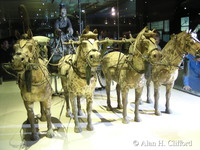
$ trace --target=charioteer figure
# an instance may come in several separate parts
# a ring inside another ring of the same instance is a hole
[[[67,9],[65,5],[60,5],[59,13],[59,17],[56,21],[54,26],[55,30],[56,43],[59,44],[59,49],[62,54],[63,52],[63,55],[69,54],[73,53],[73,51],[71,47],[64,46],[63,43],[64,42],[68,42],[68,41],[73,39],[73,31],[74,33],[72,26],[72,24],[70,20],[67,16]]]
[[[67,41],[65,40],[69,39],[69,37],[73,35],[73,30],[72,25],[70,20],[67,16],[67,10],[66,6],[62,5],[60,5],[60,8],[59,12],[60,14],[58,19],[56,20],[55,25],[55,35],[58,37],[62,36],[61,37],[61,38],[63,41]]]

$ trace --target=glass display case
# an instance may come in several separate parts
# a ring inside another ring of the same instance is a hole
[[[24,26],[28,25],[28,26],[32,31],[35,36],[39,35],[46,36],[52,39],[55,37],[55,28],[54,28],[56,19],[60,17],[59,9],[62,4],[67,7],[67,16],[71,21],[74,32],[73,36],[77,38],[87,24],[93,29],[97,29],[99,33],[98,39],[102,39],[108,37],[114,39],[121,39],[131,33],[134,37],[144,26],[148,26],[151,29],[155,29],[159,32],[162,43],[162,49],[170,39],[170,37],[173,33],[177,33],[188,29],[192,29],[199,33],[200,26],[199,23],[199,14],[197,5],[192,5],[194,2],[199,3],[194,0],[189,1],[184,3],[170,0],[164,5],[157,5],[158,1],[142,0],[76,0],[66,1],[62,0],[8,0],[10,1],[2,0],[0,2],[0,39],[8,39],[11,47],[15,39],[15,29],[22,33],[25,32]],[[179,76],[175,84],[175,88],[182,90],[183,84],[182,77],[183,79],[183,71],[179,69]],[[22,3],[26,7],[26,12],[20,13],[20,9],[19,7]],[[186,91],[193,94],[194,92]]]

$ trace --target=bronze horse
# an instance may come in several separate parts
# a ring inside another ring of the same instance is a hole
[[[173,35],[171,39],[162,50],[162,58],[160,62],[158,64],[152,65],[152,79],[154,86],[154,98],[155,102],[154,106],[156,115],[161,115],[161,114],[158,108],[159,94],[159,89],[162,84],[166,87],[166,107],[165,112],[169,114],[171,113],[171,111],[169,107],[171,105],[169,105],[171,94],[171,90],[178,75],[178,70],[182,62],[185,55],[189,53],[193,55],[199,54],[200,50],[200,42],[192,36],[192,33],[189,33],[185,31],[178,34],[174,35]],[[148,94],[147,95],[147,100],[149,100],[149,90],[147,90]],[[150,86],[150,81],[148,81],[147,88]]]
[[[154,58],[159,57],[160,53],[157,49],[156,43],[154,38],[155,34],[153,31],[149,31],[146,26],[138,35],[133,41],[134,41],[130,46],[128,55],[124,55],[123,53],[119,52],[111,52],[104,56],[102,60],[102,70],[105,76],[106,80],[107,105],[109,111],[110,110],[112,109],[110,99],[110,85],[112,80],[116,81],[117,83],[116,91],[117,91],[118,108],[122,107],[120,99],[120,89],[122,94],[123,110],[123,118],[122,122],[124,123],[128,123],[127,113],[128,93],[129,89],[134,88],[135,88],[135,121],[140,121],[138,111],[139,104],[145,81],[144,75],[146,67],[146,62],[151,62],[151,58]]]
[[[93,128],[91,114],[92,112],[93,94],[96,84],[97,77],[96,76],[96,71],[97,67],[100,63],[100,52],[98,48],[97,32],[95,29],[93,32],[89,31],[89,27],[86,27],[80,37],[79,41],[70,41],[64,44],[74,44],[78,45],[77,49],[76,50],[76,54],[71,54],[64,57],[60,59],[58,68],[59,70],[59,75],[61,76],[62,88],[63,86],[67,107],[67,112],[69,116],[70,114],[69,99],[70,99],[72,107],[74,118],[75,125],[74,130],[74,131],[78,133],[82,131],[82,130],[79,123],[78,116],[78,115],[80,111],[80,100],[81,96],[86,98],[87,106],[87,119],[88,123],[87,126],[87,130],[91,131]]]
[[[32,38],[32,34],[31,30],[28,30],[27,34],[22,35],[21,37],[18,33],[17,36],[19,39],[14,46],[15,53],[13,57],[13,60],[11,64],[13,69],[17,72],[18,76],[18,84],[21,91],[21,95],[26,109],[27,110],[28,120],[30,122],[32,134],[32,140],[36,140],[40,138],[36,130],[36,128],[34,124],[34,113],[33,108],[34,102],[40,102],[41,104],[41,119],[43,120],[47,120],[47,127],[48,129],[47,133],[47,137],[53,137],[54,135],[53,128],[52,130],[51,114],[50,107],[51,109],[52,91],[50,80],[50,77],[47,69],[47,65],[45,60],[41,58],[39,54],[40,50],[36,41]]]

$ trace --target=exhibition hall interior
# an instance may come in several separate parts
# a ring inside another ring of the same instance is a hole
[[[111,150],[134,150],[198,150],[200,146],[200,120],[198,115],[200,112],[200,0],[169,0],[165,1],[157,0],[0,0],[0,42],[1,46],[0,53],[0,150],[7,150]]]

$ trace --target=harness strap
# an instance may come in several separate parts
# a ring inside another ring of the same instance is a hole
[[[78,70],[77,66],[75,65],[78,63],[74,62],[76,63],[72,63],[71,65],[74,71],[80,78],[85,79],[86,79],[86,73],[84,73]]]
[[[135,65],[132,65],[132,62],[131,64],[128,60],[127,62],[128,64],[131,68],[132,69],[138,73],[141,74],[145,73],[145,68],[144,70],[140,70],[133,66]]]
[[[125,60],[128,65],[129,67],[130,65],[130,68],[140,74],[141,74],[145,73],[145,68],[144,70],[140,70],[136,68],[133,64],[135,64],[133,62],[133,58],[132,58],[131,62],[126,59],[127,60]],[[133,55],[131,52],[129,55]]]

